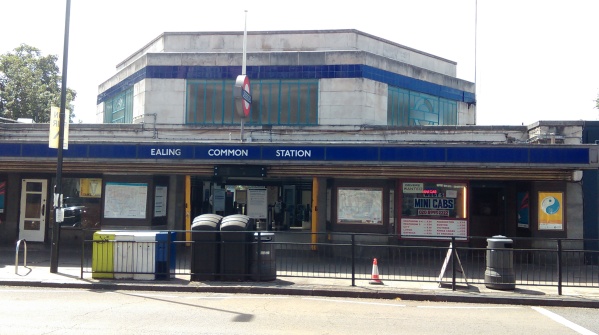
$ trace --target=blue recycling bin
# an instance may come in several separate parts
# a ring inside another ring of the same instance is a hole
[[[176,232],[158,232],[156,235],[156,269],[155,267],[156,275],[156,279],[168,279],[174,277],[176,268]]]

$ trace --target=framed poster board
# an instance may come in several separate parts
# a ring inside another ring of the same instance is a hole
[[[146,183],[130,183],[108,182],[105,188],[105,197],[104,218],[146,219],[147,192],[148,186]]]
[[[563,192],[544,192],[538,191],[538,225],[539,230],[543,230],[564,231]]]
[[[264,187],[264,189],[249,189],[247,192],[247,214],[250,218],[259,219],[266,219],[268,206],[267,199],[267,191]]]
[[[337,197],[337,221],[341,224],[371,224],[382,225],[383,208],[382,204],[383,200],[383,190],[379,188],[366,188],[344,187],[339,187]]]

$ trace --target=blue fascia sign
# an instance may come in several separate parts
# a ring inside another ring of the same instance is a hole
[[[587,167],[596,167],[598,163],[591,158],[597,153],[588,146],[512,146],[434,146],[346,145],[279,145],[241,144],[237,145],[219,144],[170,144],[166,143],[148,144],[119,143],[89,144],[79,144],[73,143],[65,153],[65,158],[95,159],[108,160],[112,159],[169,160],[201,160],[209,162],[222,161],[260,161],[264,164],[287,161],[302,162],[348,162],[395,163],[399,162],[457,164],[483,164],[487,165],[500,164],[516,165],[547,164],[582,168]],[[56,157],[56,149],[49,149],[46,143],[1,143],[0,148],[0,157],[16,157],[44,159]]]

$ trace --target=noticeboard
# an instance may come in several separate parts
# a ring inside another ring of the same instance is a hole
[[[107,182],[105,190],[105,195],[104,218],[111,218],[146,219],[147,191],[148,187],[146,183],[115,183]]]

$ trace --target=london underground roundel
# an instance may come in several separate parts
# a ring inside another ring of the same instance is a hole
[[[245,75],[239,75],[236,80],[235,86],[236,92],[236,111],[240,117],[248,117],[250,113],[250,110],[252,98],[250,92],[250,82],[249,78]]]

